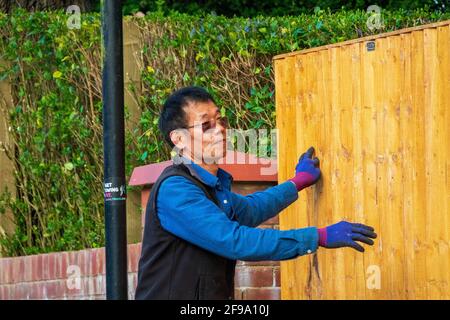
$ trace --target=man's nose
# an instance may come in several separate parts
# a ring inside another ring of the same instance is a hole
[[[218,121],[215,125],[214,132],[215,133],[225,133],[226,131],[226,126],[221,125]]]
[[[223,126],[218,123],[217,123],[214,129],[214,136],[219,136],[219,135],[223,137],[221,138],[225,138],[226,132],[226,127]]]

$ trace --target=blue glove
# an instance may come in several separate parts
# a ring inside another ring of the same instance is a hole
[[[289,180],[294,183],[298,191],[299,191],[309,186],[315,184],[319,180],[321,173],[319,166],[319,158],[312,158],[314,152],[314,148],[310,147],[306,152],[302,154],[297,165],[295,169],[295,176]]]
[[[377,235],[372,227],[356,223],[350,223],[346,221],[342,221],[324,228],[318,229],[319,235],[319,245],[326,248],[330,248],[351,247],[360,252],[364,252],[364,248],[355,241],[360,241],[372,246],[374,243],[371,238],[375,239]]]

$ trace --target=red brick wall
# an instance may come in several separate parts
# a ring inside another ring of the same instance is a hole
[[[0,258],[0,300],[7,299],[105,299],[105,263],[104,248],[67,252],[62,252],[29,256],[9,258]],[[235,279],[235,298],[249,300],[270,299],[275,300],[280,298],[280,271],[278,262],[246,262],[238,261]],[[128,295],[130,299],[134,299],[134,293],[137,281],[137,268],[141,247],[141,243],[128,245]],[[243,195],[267,188],[273,184],[267,183],[234,183],[233,191]],[[278,228],[278,218],[273,218],[261,225],[262,228]],[[143,192],[143,197],[148,196],[148,192]]]
[[[0,259],[0,300],[5,299],[105,299],[105,252],[104,248],[64,252]],[[129,298],[133,298],[137,280],[137,265],[141,248],[140,244],[128,245],[128,270]]]
[[[238,261],[235,279],[235,299],[252,300],[268,299],[271,300],[279,300],[281,295],[280,288],[280,271],[279,262],[270,261],[252,262],[248,262]],[[261,183],[233,182],[232,191],[239,194],[245,195],[263,190],[275,184],[269,183]],[[262,224],[259,228],[269,228],[278,229],[280,224],[277,216]]]

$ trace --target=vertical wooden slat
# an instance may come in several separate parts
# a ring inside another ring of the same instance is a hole
[[[447,138],[450,137],[450,111],[448,107],[449,94],[450,90],[450,72],[444,72],[450,69],[450,58],[448,54],[450,51],[450,25],[445,27],[446,31],[445,33],[447,38],[446,40],[444,34],[440,35],[438,47],[439,52],[446,56],[443,59],[441,79],[443,84],[445,83],[441,91],[441,99],[440,97],[441,110],[444,110],[444,116],[445,130],[443,134],[443,141],[447,142],[443,151],[443,155],[445,159],[445,184],[446,188],[443,188],[444,192],[447,196],[445,203],[445,216],[444,225],[446,245],[447,253],[443,255],[447,258],[447,264],[446,269],[449,270],[450,266],[450,255],[448,251],[450,246],[450,171],[450,139]],[[450,299],[449,295],[450,289],[450,273],[447,272],[446,277],[446,286],[445,291],[447,292],[446,299]]]
[[[326,204],[319,223],[319,227],[325,227],[335,222],[335,212],[333,204],[336,188],[336,183],[334,167],[335,160],[334,157],[333,131],[336,125],[333,110],[336,110],[335,101],[338,94],[337,87],[337,68],[335,51],[327,50],[322,54],[323,68],[323,74],[322,93],[323,105],[325,109],[323,125],[326,133],[326,139],[320,147],[322,148],[321,167],[322,174],[323,200]],[[335,287],[337,280],[335,265],[336,261],[336,253],[332,250],[321,248],[318,256],[325,258],[318,263],[324,268],[322,280],[323,288],[323,298],[330,299],[336,299],[336,292]]]
[[[317,123],[319,134],[317,141],[316,154],[320,161],[320,165],[322,176],[315,188],[315,194],[316,210],[315,215],[318,217],[316,221],[316,227],[323,227],[331,224],[331,219],[332,211],[329,205],[330,193],[330,170],[331,168],[329,159],[330,155],[329,148],[329,138],[330,140],[329,129],[331,124],[331,120],[329,116],[329,112],[331,105],[331,101],[329,93],[329,89],[331,84],[330,77],[330,56],[328,51],[318,51],[317,71],[318,75],[317,84],[317,98],[316,102],[320,115],[320,119]],[[331,274],[329,268],[330,251],[324,248],[319,248],[317,254],[317,261],[320,278],[320,289],[316,299],[328,298],[329,291],[328,284]]]
[[[378,230],[380,237],[379,237],[381,252],[381,285],[384,296],[389,299],[393,298],[392,291],[393,284],[391,270],[387,262],[389,255],[389,246],[392,241],[392,237],[389,233],[387,201],[388,184],[387,177],[386,145],[387,137],[385,136],[388,132],[386,117],[387,113],[386,90],[390,90],[386,82],[389,77],[386,77],[387,71],[386,62],[387,64],[387,51],[388,45],[386,39],[381,39],[377,44],[377,51],[379,51],[378,59],[376,69],[376,133],[374,138],[376,139],[376,158],[375,158],[377,178],[376,183],[376,197],[377,209],[376,214],[379,218],[379,226]]]
[[[437,103],[433,112],[433,116],[436,120],[436,134],[433,138],[433,163],[435,166],[435,184],[436,188],[432,191],[434,197],[431,201],[436,201],[435,207],[439,212],[437,225],[433,226],[436,231],[436,244],[438,257],[437,258],[440,267],[438,284],[440,291],[440,299],[448,299],[448,295],[450,291],[450,273],[449,264],[450,256],[449,245],[450,245],[448,220],[449,220],[448,193],[445,193],[446,187],[446,163],[449,153],[450,135],[448,129],[450,122],[445,117],[446,110],[450,105],[448,101],[450,89],[450,68],[449,59],[450,45],[449,26],[444,27],[440,27],[436,29],[437,62],[436,89]],[[431,214],[435,214],[434,210]]]
[[[412,83],[413,117],[413,144],[412,156],[414,164],[412,205],[414,209],[413,218],[414,224],[412,230],[414,241],[414,293],[416,299],[426,299],[428,295],[427,288],[427,269],[426,228],[426,209],[427,205],[426,190],[425,143],[425,128],[424,105],[424,44],[424,36],[422,31],[417,31],[412,33],[412,42],[411,49],[414,53],[412,56],[412,74],[411,79]]]
[[[352,194],[352,205],[349,210],[353,215],[352,220],[364,223],[363,200],[362,162],[361,153],[362,155],[361,110],[361,89],[362,85],[361,76],[361,59],[360,44],[357,43],[350,46],[350,51],[352,68],[351,72],[352,98],[349,111],[352,118],[352,130],[350,133],[353,138],[353,151],[351,155],[353,160],[352,177],[348,180],[351,182]],[[355,275],[355,292],[354,297],[357,299],[364,299],[366,294],[364,259],[364,254],[354,252],[353,271]]]
[[[278,177],[279,181],[285,179],[286,175],[285,155],[289,154],[287,143],[286,145],[285,140],[279,137],[283,136],[287,134],[284,127],[285,122],[287,121],[286,112],[287,107],[285,101],[286,89],[289,78],[286,72],[286,64],[284,58],[283,60],[274,61],[275,87],[276,118],[277,140],[277,157],[278,155],[277,167]],[[289,270],[287,269],[285,264],[281,263],[280,268],[281,288],[282,286],[281,299],[287,299],[292,298],[289,294],[289,284],[286,280],[288,277]],[[280,229],[288,223],[283,221],[283,217],[288,213],[284,212],[284,214],[280,216]]]
[[[327,203],[328,213],[321,227],[329,225],[335,221],[335,209],[337,182],[335,177],[334,136],[337,106],[338,88],[338,75],[337,50],[327,50],[327,63],[324,67],[327,69],[328,79],[326,82],[326,93],[328,102],[327,105],[328,109],[324,120],[328,134],[327,141],[327,152],[323,156],[322,162],[327,164],[322,172],[322,178],[327,196]],[[320,250],[326,255],[327,265],[327,277],[323,279],[324,286],[327,299],[336,299],[338,294],[337,290],[338,284],[338,273],[342,273],[342,266],[337,267],[337,257],[335,251],[322,248]],[[338,268],[330,268],[330,266],[335,266]]]
[[[291,70],[295,71],[290,79],[296,88],[293,101],[296,111],[296,115],[290,118],[297,129],[294,136],[296,140],[292,145],[291,150],[291,154],[292,160],[290,165],[293,173],[301,153],[305,151],[304,146],[307,142],[307,135],[306,131],[309,127],[308,118],[309,113],[306,89],[308,86],[308,76],[307,57],[303,56],[292,57]],[[300,299],[311,299],[309,281],[311,273],[310,264],[310,256],[305,256],[295,260],[294,268],[300,272],[298,276],[301,280],[295,284],[298,287]],[[299,199],[296,204],[292,217],[294,221],[292,225],[296,228],[301,228],[309,225],[309,218],[308,213],[312,208],[307,204],[312,202],[308,200],[308,195],[305,189],[299,193]]]
[[[380,56],[380,51],[377,40],[376,46],[378,50],[372,51],[367,51],[365,42],[361,44],[360,49],[362,58],[361,67],[361,78],[362,84],[361,105],[362,109],[361,114],[361,137],[362,147],[361,154],[363,165],[363,210],[365,214],[365,221],[361,221],[375,228],[380,238],[380,221],[377,206],[377,191],[376,186],[377,182],[376,161],[377,157],[376,142],[376,121],[377,117],[376,94],[376,82],[375,73],[379,71],[377,62]],[[374,247],[366,250],[364,254],[364,270],[366,273],[366,297],[369,299],[383,299],[382,293],[383,287],[377,288],[380,275],[382,279],[383,274],[376,274],[377,271],[383,271],[382,265],[381,248],[382,242],[378,238],[375,242]]]
[[[379,39],[376,43],[377,58],[375,61],[375,95],[376,117],[376,131],[374,136],[376,147],[375,161],[376,163],[376,174],[377,178],[376,183],[376,213],[380,219],[379,224],[378,233],[380,236],[378,239],[381,250],[381,261],[384,262],[380,265],[381,277],[381,285],[383,292],[387,295],[384,297],[388,299],[392,298],[393,282],[391,271],[387,264],[389,257],[388,247],[390,242],[392,241],[392,237],[389,233],[389,227],[387,219],[388,210],[387,205],[387,175],[386,146],[386,139],[385,135],[388,129],[386,119],[387,113],[386,90],[389,90],[386,80],[385,74],[387,71],[386,65],[387,59],[387,51],[386,39]]]
[[[439,228],[441,221],[442,212],[440,207],[439,194],[440,187],[438,183],[437,153],[439,152],[439,147],[440,141],[436,140],[438,135],[436,119],[437,113],[437,93],[438,87],[436,79],[438,70],[437,51],[437,34],[435,29],[426,29],[424,32],[424,46],[425,72],[424,77],[425,99],[424,109],[425,123],[425,139],[426,143],[425,150],[426,182],[426,196],[429,200],[426,209],[426,242],[428,256],[427,259],[427,281],[428,297],[432,299],[439,299],[442,293],[438,284],[440,272],[438,241],[438,236],[436,232]]]
[[[450,250],[450,191],[450,157],[448,156],[450,153],[450,139],[446,138],[450,136],[450,111],[446,104],[448,100],[448,94],[450,91],[450,72],[448,72],[444,75],[446,76],[445,80],[446,86],[441,92],[442,95],[441,100],[441,104],[444,104],[443,108],[445,111],[444,120],[447,125],[445,127],[444,137],[443,140],[448,142],[445,148],[445,157],[446,161],[445,168],[445,172],[446,188],[444,188],[444,191],[447,196],[446,203],[446,208],[445,223],[447,250]],[[450,52],[450,26],[446,26],[447,40],[442,40],[447,46],[444,52]],[[447,54],[443,68],[450,69],[450,58]],[[450,292],[450,274],[447,272],[447,286],[446,293]],[[447,254],[447,265],[448,263],[447,271],[450,267],[450,254]],[[450,299],[448,293],[445,299]]]
[[[351,52],[351,46],[340,47],[340,57],[339,62],[340,66],[339,79],[339,103],[338,108],[339,118],[339,122],[335,121],[338,127],[337,146],[336,154],[337,160],[336,168],[339,173],[337,180],[339,186],[337,196],[339,200],[336,209],[337,218],[335,222],[342,220],[350,221],[354,221],[354,211],[352,207],[353,179],[354,174],[353,169],[353,137],[352,104],[353,94],[352,85],[352,70],[354,66],[352,62]],[[351,299],[356,299],[355,259],[356,253],[352,248],[346,248],[341,250],[343,258],[344,268],[344,278],[340,279],[342,287],[345,287],[345,297]],[[356,63],[355,68],[360,68]]]
[[[443,219],[441,227],[443,231],[443,251],[441,254],[443,260],[444,280],[444,285],[445,299],[450,299],[450,272],[447,271],[450,270],[450,155],[450,114],[449,105],[450,81],[450,26],[446,26],[438,29],[438,53],[441,63],[439,71],[440,78],[438,83],[441,85],[439,102],[440,106],[440,111],[443,115],[442,122],[443,128],[440,140],[444,141],[443,148],[440,153],[442,161],[443,168],[440,169],[444,171],[444,183],[445,187],[441,188],[444,190],[443,203]]]
[[[295,65],[295,74],[291,78],[296,87],[295,103],[296,113],[295,118],[291,118],[295,123],[298,130],[296,132],[296,143],[292,145],[291,155],[303,152],[308,139],[307,132],[309,118],[309,105],[307,89],[310,85],[308,72],[311,72],[307,63],[309,56],[303,55],[304,56],[293,57]],[[306,256],[295,261],[296,270],[301,270],[301,282],[297,283],[300,293],[301,299],[312,299],[309,285],[310,271],[310,256]],[[299,199],[296,205],[297,209],[293,216],[296,228],[309,224],[309,214],[312,208],[310,203],[308,190],[304,190],[299,193]]]
[[[403,221],[402,217],[403,213],[402,188],[402,140],[400,131],[401,99],[402,92],[401,75],[402,70],[400,60],[400,36],[394,36],[386,39],[388,46],[385,79],[386,107],[387,111],[386,118],[386,126],[387,130],[384,134],[382,138],[386,140],[386,153],[387,177],[387,210],[385,214],[388,233],[390,241],[387,245],[388,249],[388,260],[384,262],[389,266],[392,295],[393,299],[399,299],[403,298],[404,292],[404,262],[398,258],[404,256],[403,237]]]
[[[318,93],[319,68],[321,61],[317,52],[304,56],[305,69],[305,76],[301,80],[305,81],[303,85],[305,86],[302,109],[298,114],[302,114],[303,118],[297,118],[297,122],[302,124],[302,131],[297,133],[303,137],[302,144],[297,147],[298,155],[304,152],[312,145],[319,151],[321,145],[320,141],[321,109],[321,98]],[[317,226],[320,214],[319,209],[319,204],[317,200],[320,196],[321,182],[302,191],[300,196],[306,197],[307,219],[305,222],[308,226]],[[306,287],[306,296],[311,299],[316,299],[320,298],[322,289],[319,277],[319,269],[317,253],[308,256],[309,261],[308,270],[308,277]]]
[[[330,153],[328,158],[333,169],[331,176],[331,192],[332,222],[335,223],[342,219],[342,213],[343,191],[340,187],[342,181],[340,171],[341,169],[339,156],[340,144],[340,126],[341,122],[340,101],[340,84],[342,80],[340,73],[342,70],[340,57],[341,53],[339,48],[333,48],[331,51],[331,70],[332,86],[331,95],[332,103],[330,113],[331,111],[332,124],[330,130]],[[334,274],[329,281],[333,299],[344,299],[346,294],[345,279],[345,263],[344,256],[345,252],[342,250],[336,250],[331,253],[332,263],[334,267]]]
[[[403,177],[402,181],[403,209],[402,219],[404,240],[403,239],[404,251],[404,255],[403,259],[405,278],[405,291],[404,298],[410,299],[414,299],[415,295],[414,288],[414,267],[415,255],[414,244],[415,242],[413,230],[414,224],[414,207],[412,206],[413,198],[413,167],[414,160],[413,156],[414,140],[414,131],[415,131],[413,118],[412,83],[412,65],[411,67],[412,55],[411,46],[412,38],[412,34],[401,35],[400,59],[399,63],[402,69],[400,81],[401,102],[400,119],[400,129],[403,145],[401,152],[402,156],[402,167]]]

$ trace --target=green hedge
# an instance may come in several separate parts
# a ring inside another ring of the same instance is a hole
[[[289,1],[283,0],[261,0],[257,1],[249,0],[202,0],[198,1],[168,0],[125,0],[123,3],[125,14],[132,14],[138,11],[144,12],[161,10],[167,12],[174,10],[180,12],[192,14],[215,12],[229,17],[233,16],[252,17],[259,14],[272,16],[295,15],[303,13],[312,13],[315,8],[319,7],[333,10],[333,11],[342,9],[349,10],[365,10],[371,5],[375,4],[386,10],[396,10],[400,8],[413,10],[427,6],[433,9],[442,11],[450,9],[448,0],[379,0],[375,2],[371,0],[355,0],[351,1],[333,0],[293,0]]]
[[[101,47],[100,18],[98,14],[82,15],[82,29],[68,30],[64,13],[29,13],[19,9],[9,16],[0,13],[0,58],[9,65],[0,69],[0,78],[8,79],[12,85],[14,108],[6,109],[0,98],[0,104],[10,127],[13,146],[7,146],[7,154],[14,162],[18,196],[13,200],[6,190],[0,190],[0,212],[12,210],[16,225],[16,233],[1,238],[1,245],[5,254],[9,256],[104,246],[102,179],[103,163],[101,116]],[[142,47],[140,58],[142,87],[127,87],[134,95],[142,113],[138,125],[126,132],[127,150],[127,177],[134,166],[169,159],[169,152],[158,135],[156,128],[160,106],[171,91],[183,85],[194,84],[206,87],[215,97],[223,113],[228,114],[234,128],[273,128],[275,120],[273,72],[271,65],[272,55],[351,39],[361,36],[448,19],[450,14],[421,10],[411,11],[383,12],[384,25],[382,29],[371,32],[366,27],[367,15],[364,11],[341,11],[334,13],[318,10],[314,14],[282,17],[228,18],[214,15],[192,16],[181,14],[166,16],[155,13],[141,19],[133,18],[140,27]]]
[[[0,57],[10,65],[1,71],[0,78],[9,78],[12,88],[14,107],[8,110],[2,105],[2,114],[7,115],[12,138],[14,143],[7,148],[7,155],[14,160],[17,198],[12,200],[7,191],[0,198],[0,211],[12,210],[16,225],[15,235],[2,238],[1,243],[6,255],[20,255],[63,250],[74,250],[86,247],[101,247],[104,243],[103,217],[102,213],[103,205],[100,188],[102,181],[101,91],[98,85],[101,78],[97,71],[100,59],[100,22],[98,16],[85,16],[81,32],[67,31],[65,15],[39,12],[31,14],[20,10],[10,16],[0,15]]]

